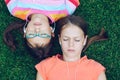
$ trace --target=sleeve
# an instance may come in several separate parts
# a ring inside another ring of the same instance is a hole
[[[92,72],[93,74],[94,72],[93,77],[97,80],[99,75],[103,72],[105,71],[105,67],[101,64],[93,60],[92,61],[92,70],[91,68]]]
[[[55,57],[51,58],[48,58],[42,61],[36,65],[35,66],[36,69],[38,73],[42,76],[43,80],[47,80],[48,75],[49,77],[49,72],[54,65],[54,64],[56,60],[52,59]]]
[[[66,0],[66,10],[67,10],[69,15],[73,14],[76,9],[79,5],[80,4],[79,0]]]
[[[80,1],[78,0],[70,0],[70,2],[72,2],[77,8],[80,4]]]
[[[46,80],[46,69],[45,62],[41,61],[43,62],[41,62],[36,65],[35,66],[36,69],[38,73],[42,76],[43,80]]]
[[[8,4],[10,0],[4,0],[6,4]]]

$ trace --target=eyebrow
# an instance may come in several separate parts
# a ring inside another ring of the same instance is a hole
[[[63,37],[67,38],[71,38],[68,36],[63,36]],[[76,36],[73,38],[79,38],[81,36]]]

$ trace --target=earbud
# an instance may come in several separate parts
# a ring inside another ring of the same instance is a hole
[[[84,45],[86,44],[84,40],[83,46],[86,46]]]
[[[53,24],[53,27],[51,27],[52,33],[54,33],[56,25],[55,21]]]
[[[87,39],[88,35],[87,37],[86,35],[85,40],[83,44],[83,46],[85,46],[87,41]]]
[[[50,27],[53,34],[54,32],[55,29],[54,29],[51,27]]]
[[[28,23],[28,21],[26,21],[25,25],[23,27],[23,32],[26,33],[26,26]]]
[[[61,42],[59,41],[60,46],[61,44]]]

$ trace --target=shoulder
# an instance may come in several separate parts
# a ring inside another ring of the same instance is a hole
[[[56,60],[56,56],[52,56],[52,57],[47,58],[38,63],[35,67],[46,66],[48,67],[49,66],[53,64],[53,62],[54,64]]]
[[[96,61],[92,59],[88,59],[86,56],[86,59],[82,62],[84,63],[84,67],[88,70],[91,75],[92,76],[96,76],[97,77],[103,72],[105,72],[105,67],[103,65]]]
[[[36,70],[40,73],[43,74],[44,72],[44,74],[49,72],[50,71],[53,66],[54,68],[54,64],[55,66],[57,59],[56,61],[56,56],[51,56],[53,57],[50,57],[40,62],[36,65],[35,66]]]
[[[94,67],[99,68],[104,68],[104,66],[98,62],[92,59],[88,59],[86,55],[85,57],[86,57],[84,61],[85,64],[92,68],[92,67],[96,68]]]
[[[51,56],[53,57],[50,57],[42,61],[41,63],[48,63],[46,64],[50,63],[50,64],[55,62],[56,60],[56,56]]]

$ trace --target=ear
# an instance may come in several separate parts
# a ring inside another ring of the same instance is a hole
[[[59,41],[60,46],[61,44],[61,39],[60,35],[58,35]]]
[[[88,36],[86,35],[84,40],[83,45],[84,47],[86,45]]]
[[[50,25],[51,31],[52,38],[53,37],[55,37],[54,30]]]
[[[53,28],[50,26],[52,33],[54,33],[55,29],[56,28]]]
[[[56,37],[55,36],[54,32],[51,33],[52,37]]]

